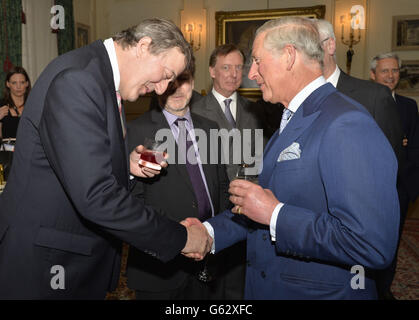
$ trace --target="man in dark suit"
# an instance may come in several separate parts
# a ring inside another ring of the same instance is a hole
[[[417,131],[418,129],[418,108],[415,100],[396,94],[395,91],[400,79],[400,75],[401,61],[397,55],[393,53],[386,53],[375,56],[372,60],[370,66],[370,76],[372,80],[388,87],[391,91],[394,99],[397,105],[397,110],[402,121],[403,135],[404,163],[405,165],[401,173],[402,177],[398,186],[399,191],[400,209],[400,224],[399,237],[401,235],[408,209],[409,201],[415,201],[419,193],[419,139]],[[392,297],[390,288],[396,271],[397,259],[397,253],[392,264],[388,269],[381,271],[377,280],[379,291],[383,297]]]
[[[392,99],[390,91],[384,86],[365,80],[352,77],[343,72],[337,65],[336,60],[336,40],[332,25],[327,20],[314,20],[319,31],[321,40],[322,47],[325,52],[323,62],[324,63],[323,72],[324,77],[341,92],[363,105],[371,114],[389,141],[392,146],[400,165],[404,159],[402,144],[403,135],[401,123],[394,100]]]
[[[310,19],[298,17],[286,17],[266,22],[257,32],[252,51],[253,61],[248,78],[256,80],[262,91],[264,100],[274,103],[282,103],[285,108],[280,127],[265,147],[263,171],[259,177],[259,186],[243,179],[230,182],[230,199],[235,205],[232,211],[226,211],[204,223],[214,236],[215,253],[242,239],[248,241],[245,299],[376,299],[375,283],[370,275],[370,269],[384,268],[391,262],[396,248],[399,214],[396,186],[397,162],[390,145],[370,114],[358,103],[339,92],[322,77],[322,51],[317,30]],[[193,219],[189,219],[187,223],[199,223]]]
[[[187,252],[197,248],[203,253],[209,244],[203,230],[186,228],[182,225],[163,216],[131,195],[129,191],[129,173],[135,176],[152,177],[160,172],[138,165],[142,145],[128,155],[125,143],[125,121],[117,94],[126,100],[135,101],[139,95],[155,90],[159,93],[164,92],[169,82],[177,77],[190,62],[191,52],[179,29],[172,22],[162,19],[148,19],[104,42],[100,41],[58,57],[42,72],[27,101],[18,132],[13,167],[5,190],[0,198],[0,299],[103,299],[108,291],[115,287],[119,277],[121,240],[163,261],[171,260],[182,251]]]
[[[235,178],[239,165],[243,162],[255,167],[251,171],[256,175],[261,164],[264,142],[262,124],[259,111],[256,104],[241,96],[237,91],[241,84],[244,60],[244,55],[237,46],[230,44],[224,44],[214,49],[209,59],[209,72],[213,82],[213,87],[210,93],[191,106],[191,111],[216,122],[220,128],[228,130],[230,136],[226,133],[221,135],[223,139],[223,162],[227,164],[227,174],[230,181]],[[229,273],[226,277],[226,298],[235,300],[243,298],[245,270],[245,243],[243,242],[228,250],[231,254],[226,254]],[[244,133],[250,133],[249,137]]]
[[[193,78],[194,66],[183,72],[159,99],[160,105],[159,109],[154,108],[130,123],[128,127],[128,144],[130,148],[142,144],[147,137],[154,137],[164,130],[168,136],[166,142],[170,141],[175,152],[172,157],[168,159],[169,165],[160,176],[153,179],[144,179],[135,186],[133,193],[148,205],[161,210],[166,216],[175,221],[181,221],[189,217],[196,217],[202,219],[206,219],[226,209],[229,203],[227,190],[228,186],[228,180],[225,168],[220,159],[211,164],[209,157],[217,147],[217,141],[210,141],[210,129],[218,130],[217,124],[198,115],[190,113],[189,104],[192,95],[194,82]],[[180,255],[171,261],[164,263],[143,253],[135,248],[130,248],[127,268],[128,286],[136,291],[136,298],[142,300],[157,299],[161,300],[222,299],[222,283],[215,273],[215,269],[222,266],[223,261],[214,261],[214,256],[208,257],[209,261],[196,262]],[[198,177],[201,188],[194,181],[194,175],[189,166],[182,159],[180,153],[182,141],[178,119],[187,119],[190,137],[193,141],[192,147],[198,147],[195,134],[199,137],[205,134],[207,143],[200,145],[198,156],[193,151],[194,162],[200,162],[198,170]],[[199,276],[205,265],[213,280],[207,282]],[[208,199],[210,205],[205,206],[200,198]]]

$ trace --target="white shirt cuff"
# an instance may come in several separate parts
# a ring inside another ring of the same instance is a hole
[[[211,253],[214,254],[215,252],[215,243],[214,234],[214,230],[211,224],[207,222],[203,222],[203,224],[206,228],[210,236],[212,237],[213,241],[212,247],[211,249]]]
[[[272,214],[270,222],[270,232],[272,241],[276,241],[276,225],[279,212],[282,207],[283,207],[284,203],[279,203],[275,208]]]

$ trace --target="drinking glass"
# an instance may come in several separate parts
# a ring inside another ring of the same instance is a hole
[[[164,161],[164,153],[162,149],[162,142],[158,141],[153,138],[146,138],[143,145],[146,149],[140,155],[140,157],[139,164],[143,166],[148,167],[155,170],[161,170],[160,162]]]
[[[251,167],[249,165],[245,164],[242,164],[238,165],[234,179],[240,179],[249,181],[253,183],[258,184],[258,175],[250,174],[249,171],[253,171]]]

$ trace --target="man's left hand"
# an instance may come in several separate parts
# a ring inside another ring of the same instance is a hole
[[[230,201],[235,205],[231,212],[246,215],[247,217],[256,222],[266,225],[270,225],[271,216],[276,206],[280,203],[272,192],[268,189],[264,189],[258,185],[248,181],[239,179],[231,181],[229,189],[230,197]]]
[[[148,150],[144,147],[145,146],[139,145],[131,152],[130,157],[130,173],[135,176],[145,178],[151,178],[157,175],[161,172],[160,170],[156,170],[139,164],[140,156],[140,154],[146,150]],[[167,162],[165,160],[160,163],[160,167],[164,168],[168,166]],[[167,158],[167,154],[165,154],[165,158]]]

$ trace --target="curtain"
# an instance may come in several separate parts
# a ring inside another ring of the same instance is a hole
[[[22,40],[22,5],[21,0],[1,0],[0,15],[0,43],[1,47],[0,54],[0,76],[1,96],[6,75],[12,66],[22,66],[22,50],[21,46]]]
[[[73,0],[55,0],[55,5],[60,5],[64,8],[65,12],[65,29],[59,29],[57,34],[58,48],[58,54],[60,55],[72,50],[75,48],[74,20],[73,7]]]
[[[33,86],[35,81],[46,66],[58,55],[57,42],[57,35],[51,31],[51,20],[53,16],[50,12],[52,7],[54,6],[54,0],[22,0],[23,10],[26,16],[26,23],[22,27],[22,65],[26,70],[30,78]]]

